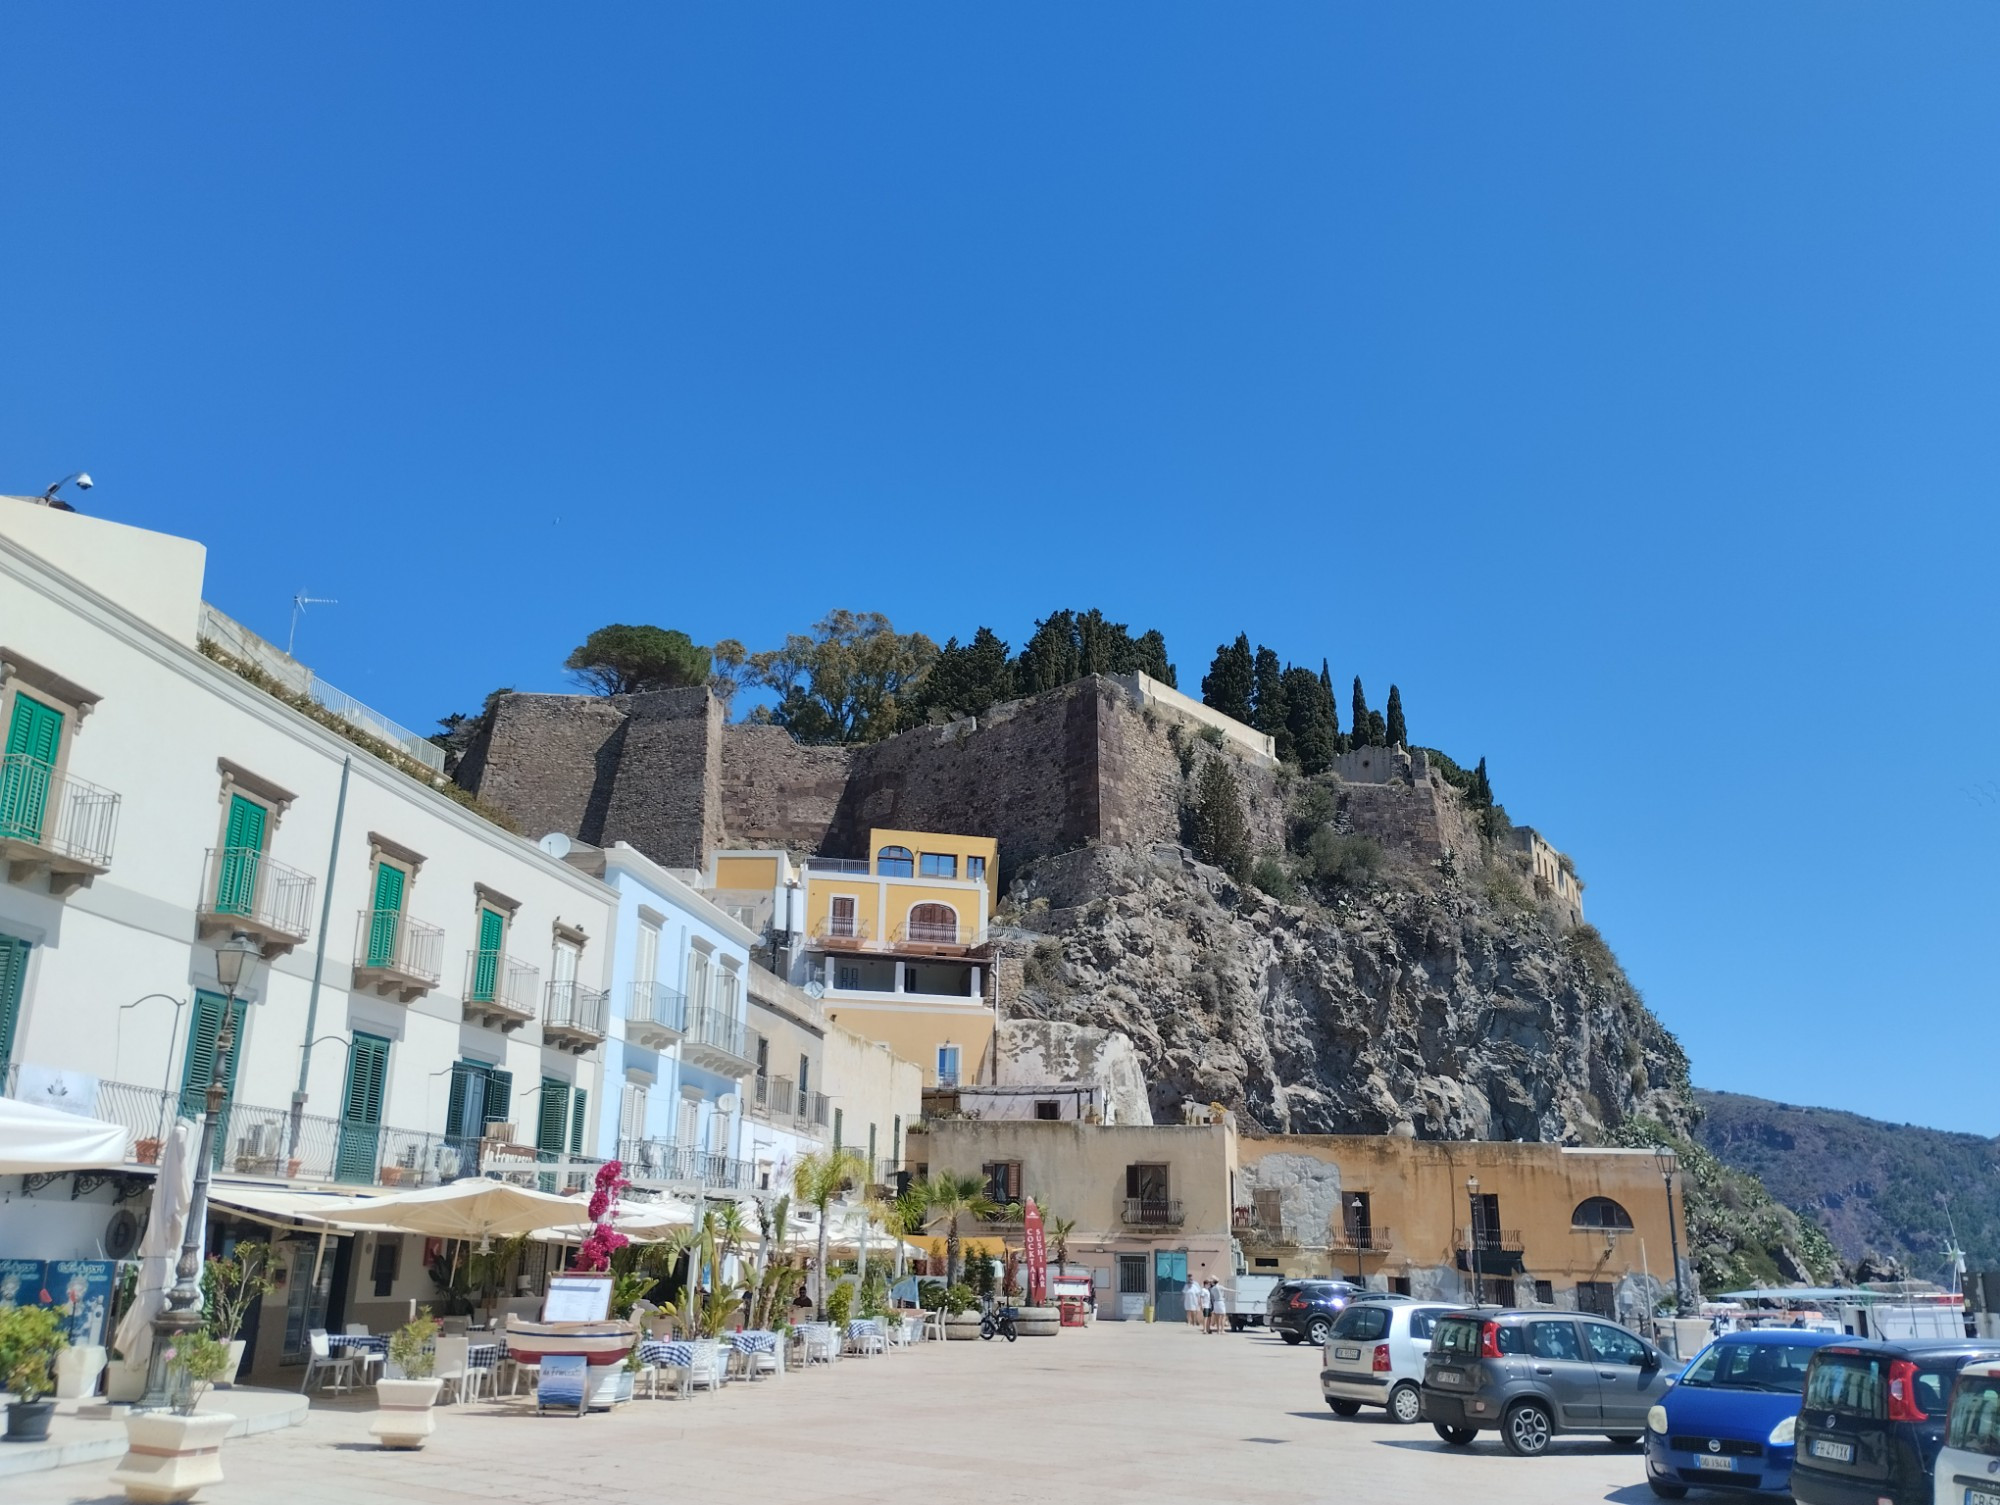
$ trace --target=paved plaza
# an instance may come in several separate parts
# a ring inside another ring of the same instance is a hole
[[[1561,1444],[1543,1460],[1516,1460],[1488,1441],[1467,1452],[1444,1448],[1428,1427],[1334,1418],[1317,1393],[1318,1352],[1258,1335],[1200,1335],[1178,1326],[1104,1324],[1052,1340],[932,1345],[676,1400],[644,1400],[584,1419],[534,1416],[524,1399],[442,1408],[437,1435],[422,1454],[386,1454],[370,1445],[364,1400],[333,1398],[298,1428],[230,1442],[225,1452],[226,1484],[202,1495],[212,1505],[363,1505],[367,1503],[566,1505],[577,1500],[656,1502],[692,1490],[709,1499],[780,1497],[792,1505],[889,1499],[1066,1502],[1478,1501],[1540,1505],[1649,1501],[1638,1454],[1592,1438]],[[109,1500],[107,1462],[6,1480],[7,1505]]]

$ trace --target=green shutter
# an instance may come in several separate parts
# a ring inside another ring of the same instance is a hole
[[[574,1090],[571,1121],[570,1153],[579,1155],[583,1153],[587,1120],[588,1090],[579,1087]]]
[[[479,917],[478,944],[472,979],[472,1001],[491,1002],[495,999],[500,959],[504,942],[505,917],[500,911],[490,908],[481,908]]]
[[[832,1139],[833,1149],[837,1152],[842,1148],[843,1136],[843,1110],[835,1108],[833,1118],[833,1132]]]
[[[370,1185],[375,1179],[390,1040],[356,1032],[351,1047],[336,1166],[337,1180]]]
[[[396,959],[398,927],[404,899],[405,875],[401,869],[387,862],[377,864],[373,909],[370,920],[367,965],[376,969],[392,965]]]
[[[14,937],[0,935],[0,1080],[4,1080],[11,1059],[13,1039],[19,1023],[30,949],[29,943]]]
[[[489,1073],[486,1085],[485,1102],[480,1130],[483,1135],[485,1124],[491,1122],[506,1123],[510,1111],[512,1079],[510,1071],[494,1070]]]
[[[479,1068],[473,1063],[461,1061],[452,1064],[448,1099],[445,1135],[448,1139],[461,1139],[478,1136],[468,1127],[468,1105],[473,1098],[483,1099],[483,1093],[477,1090],[480,1085],[475,1074]]]
[[[570,1085],[558,1079],[544,1078],[540,1098],[540,1109],[536,1144],[539,1150],[560,1154],[563,1150],[568,1117]]]
[[[0,771],[0,835],[40,843],[48,797],[49,783],[56,760],[64,719],[61,712],[17,691],[14,701],[5,747],[4,771]]]
[[[207,991],[196,992],[184,1058],[184,1073],[179,1109],[180,1116],[198,1121],[205,1110],[207,1090],[215,1074],[217,1037],[228,1000],[225,995]],[[223,1095],[214,1138],[214,1164],[220,1167],[227,1147],[230,1110],[233,1104],[234,1086],[243,1047],[242,1030],[246,1001],[238,998],[232,1017],[234,1044],[223,1068]]]
[[[243,796],[232,794],[225,830],[214,906],[219,913],[249,915],[255,912],[260,862],[265,840],[267,813],[264,807]]]

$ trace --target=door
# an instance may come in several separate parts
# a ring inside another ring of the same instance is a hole
[[[0,768],[0,835],[41,844],[50,784],[56,764],[64,718],[60,711],[18,691],[15,696],[5,746],[4,768]]]
[[[1601,1418],[1597,1366],[1586,1354],[1575,1320],[1564,1318],[1533,1321],[1525,1324],[1525,1341],[1535,1382],[1548,1393],[1555,1406],[1557,1426],[1571,1429],[1594,1428]]]
[[[1596,1363],[1600,1406],[1607,1429],[1643,1432],[1647,1411],[1667,1389],[1664,1366],[1653,1359],[1653,1351],[1635,1335],[1610,1323],[1584,1322],[1583,1327],[1588,1351]]]
[[[206,1108],[206,1095],[215,1073],[218,1037],[228,1001],[225,995],[198,990],[186,1045],[179,1115],[198,1121]],[[246,1003],[239,999],[233,1012],[232,1033],[234,1044],[223,1066],[223,1092],[213,1143],[212,1166],[220,1168],[228,1147],[230,1118],[237,1067],[242,1051],[241,1027]]]
[[[367,966],[379,969],[391,966],[397,961],[397,939],[404,898],[406,877],[403,870],[387,862],[377,864],[374,896],[369,931]]]
[[[1156,1320],[1181,1320],[1181,1294],[1188,1282],[1187,1255],[1185,1251],[1154,1250],[1154,1303]]]
[[[268,811],[263,806],[241,795],[232,794],[224,834],[215,898],[215,909],[219,913],[249,916],[255,913]]]
[[[390,1043],[386,1038],[357,1033],[353,1037],[336,1161],[336,1180],[371,1185],[376,1178],[388,1055]]]
[[[473,969],[472,998],[478,1002],[492,1002],[495,998],[499,964],[504,943],[505,917],[499,910],[482,908],[479,915],[478,946]]]
[[[855,938],[857,932],[856,919],[856,900],[851,896],[835,896],[830,902],[828,934],[832,938]]]
[[[565,1150],[570,1098],[570,1084],[559,1079],[544,1078],[541,1091],[537,1127],[538,1160],[545,1165],[552,1165],[561,1160]],[[537,1178],[538,1189],[549,1192],[557,1191],[556,1176],[545,1172]]]

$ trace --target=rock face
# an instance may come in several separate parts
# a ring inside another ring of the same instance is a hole
[[[1647,1010],[1593,930],[1564,928],[1543,911],[1489,897],[1473,876],[1403,874],[1327,905],[1284,905],[1167,845],[1141,849],[1100,846],[1043,858],[1025,869],[1008,896],[1006,950],[1019,960],[1019,992],[1002,1002],[1010,1016],[1054,1019],[1122,1032],[1135,1044],[1148,1077],[1156,1116],[1168,1117],[1182,1100],[1221,1101],[1270,1131],[1310,1133],[1405,1133],[1427,1138],[1596,1142],[1609,1127],[1637,1114],[1681,1127],[1690,1122],[1686,1060],[1678,1045]]]
[[[999,1085],[1036,1086],[1054,1083],[1087,1082],[1100,1087],[1106,1124],[1149,1125],[1153,1123],[1147,1083],[1138,1053],[1129,1037],[1114,1031],[1054,1020],[1020,1019],[1003,1021],[998,1032]]]

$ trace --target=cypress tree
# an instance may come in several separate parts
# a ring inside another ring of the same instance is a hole
[[[1351,713],[1352,743],[1355,748],[1370,745],[1371,713],[1366,703],[1361,677],[1357,675],[1353,680]]]
[[[1485,761],[1483,755],[1474,770],[1468,795],[1468,802],[1475,808],[1483,809],[1492,807],[1494,801]]]
[[[1202,681],[1202,700],[1208,706],[1245,723],[1252,723],[1255,676],[1253,656],[1247,636],[1241,633],[1235,643],[1219,646],[1209,672]]]
[[[1396,685],[1392,684],[1387,701],[1386,741],[1389,746],[1408,746],[1407,729],[1399,689]]]
[[[1261,644],[1256,651],[1253,672],[1253,715],[1251,724],[1258,730],[1276,737],[1288,736],[1286,701],[1282,669],[1276,653]]]
[[[1163,634],[1158,629],[1148,629],[1133,645],[1133,668],[1172,688],[1177,688],[1177,676],[1175,667],[1169,659]]]
[[[1078,677],[1075,620],[1072,612],[1063,609],[1036,623],[1035,631],[1023,648],[1015,665],[1015,677],[1020,694],[1033,694],[1056,688]]]
[[[1201,772],[1192,819],[1191,844],[1199,857],[1239,879],[1247,872],[1250,858],[1248,826],[1241,805],[1236,778],[1227,756],[1207,757]]]
[[[1383,714],[1371,708],[1368,713],[1369,721],[1369,745],[1379,747],[1387,745],[1386,723]]]
[[[1286,668],[1283,679],[1291,751],[1306,774],[1325,772],[1338,750],[1338,733],[1334,715],[1334,702],[1321,678],[1304,666]]]

